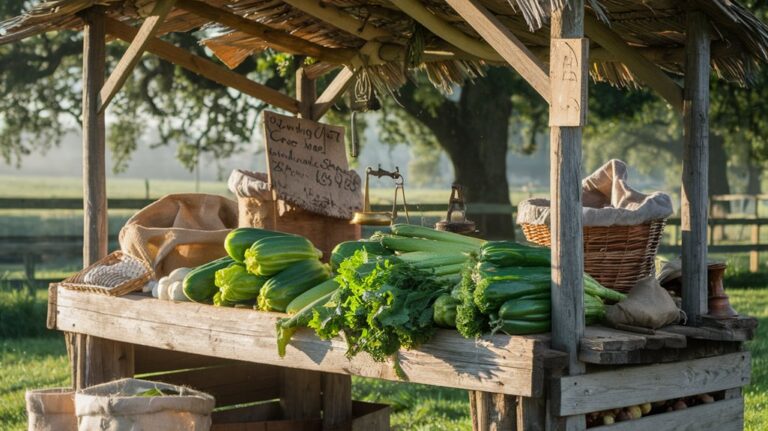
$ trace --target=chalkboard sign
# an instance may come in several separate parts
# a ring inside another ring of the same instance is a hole
[[[269,181],[278,198],[309,211],[337,218],[350,219],[362,206],[361,178],[355,171],[349,169],[345,151],[344,138],[344,128],[264,111],[264,125]]]

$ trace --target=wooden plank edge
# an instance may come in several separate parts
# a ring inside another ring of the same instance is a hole
[[[611,370],[572,376],[565,376],[553,379],[551,385],[552,389],[551,396],[553,411],[560,416],[569,416],[657,401],[729,389],[748,385],[750,381],[750,352],[738,352],[724,355],[674,363],[619,368]],[[664,373],[679,377],[680,382],[663,381],[644,390],[632,385],[632,399],[627,399],[626,394],[620,394],[627,386],[636,382],[648,383],[649,378]],[[711,378],[722,372],[722,363],[733,365],[733,372],[730,378],[720,380]],[[673,394],[659,395],[660,384],[680,386]],[[706,376],[705,381],[696,385],[690,385],[689,380],[695,375]],[[616,387],[605,386],[603,381],[611,381]],[[600,400],[589,394],[598,395],[606,400]],[[578,391],[571,389],[579,386]],[[613,392],[617,393],[613,396],[609,396]]]
[[[118,314],[111,314],[101,306],[99,311],[85,307],[79,308],[59,302],[57,326],[59,330],[84,334],[110,339],[119,339],[131,343],[200,355],[210,354],[208,350],[190,347],[190,342],[152,337],[150,333],[159,331],[165,323],[150,321],[137,321]],[[532,359],[530,368],[520,368],[487,364],[483,368],[470,373],[461,370],[476,368],[476,364],[463,361],[446,362],[443,373],[452,368],[455,375],[454,382],[447,386],[529,397],[542,396],[543,384],[535,384],[545,378],[541,363]],[[280,360],[258,360],[234,352],[219,354],[220,358],[268,364],[312,371],[321,371],[398,381],[404,381],[395,374],[392,362],[379,363],[373,362],[365,355],[360,355],[338,366],[329,368],[321,366],[302,350],[302,345],[332,343],[319,340],[313,335],[303,335],[301,330],[289,346],[287,357]],[[444,361],[448,360],[441,349],[431,353],[428,342],[421,349],[401,352],[401,365],[409,377],[413,377],[412,365],[409,356]],[[111,301],[120,299],[82,292],[64,291],[70,301],[77,297]],[[201,332],[198,336],[207,339],[221,338],[221,333],[204,335],[205,329],[185,326],[185,332]],[[121,321],[135,328],[132,332],[119,331],[120,335],[113,334]],[[322,347],[324,355],[341,348],[343,341]],[[533,346],[541,340],[526,336],[520,336],[530,345],[531,355],[537,349]],[[412,378],[413,383],[436,384],[433,378]],[[301,361],[291,362],[292,355],[300,355]],[[104,319],[114,325],[96,324]],[[174,306],[193,305],[186,303],[161,305]],[[233,336],[242,337],[247,335],[242,333],[232,333]],[[515,373],[513,378],[522,380],[513,384],[511,373]],[[507,378],[500,380],[501,372]],[[224,351],[229,347],[223,346]]]

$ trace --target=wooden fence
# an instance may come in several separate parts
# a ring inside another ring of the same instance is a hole
[[[760,244],[760,228],[768,223],[768,218],[760,218],[760,203],[768,200],[768,195],[721,195],[712,198],[710,204],[711,213],[716,202],[727,202],[730,206],[727,217],[709,217],[710,231],[709,253],[750,253],[750,271],[755,272],[760,268],[759,253],[768,251],[768,243]],[[42,255],[54,253],[76,256],[82,251],[82,237],[78,235],[0,235],[0,257],[11,258],[24,266],[27,279],[35,280],[35,266]],[[82,210],[82,200],[75,198],[0,198],[0,210]],[[681,235],[680,218],[674,217],[667,220],[667,236],[660,248],[661,253],[677,254],[681,251],[680,241]],[[717,228],[727,226],[737,226],[750,229],[750,239],[749,243],[728,244],[718,243]],[[517,208],[511,205],[475,203],[469,206],[473,215],[515,214]],[[108,200],[109,209],[139,209],[151,203],[152,199],[117,198]],[[438,216],[446,211],[447,204],[422,204],[408,206],[414,216],[424,215]],[[373,205],[373,211],[387,211],[391,209],[391,205]],[[109,246],[111,250],[117,247],[117,238],[111,234]],[[43,283],[48,280],[38,280]]]

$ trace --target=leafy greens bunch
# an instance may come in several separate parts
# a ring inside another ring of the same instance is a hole
[[[436,330],[433,320],[433,303],[439,295],[448,291],[448,285],[431,275],[395,258],[370,257],[365,250],[361,250],[341,263],[337,277],[340,287],[328,304],[315,310],[313,317],[309,324],[321,338],[328,339],[336,336],[343,332],[348,345],[347,355],[351,357],[361,352],[368,352],[375,361],[383,361],[392,356],[401,348],[413,348],[429,340]]]

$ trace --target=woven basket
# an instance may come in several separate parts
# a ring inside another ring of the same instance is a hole
[[[92,269],[97,266],[107,266],[115,264],[124,259],[136,259],[119,251],[115,251],[86,268],[59,283],[62,287],[73,290],[85,291],[113,296],[121,296],[136,291],[140,291],[153,277],[153,272],[142,260],[141,263],[147,271],[139,277],[124,282],[114,287],[101,286],[84,283],[85,275]]]
[[[653,274],[655,268],[654,262],[666,221],[662,219],[652,221],[646,224],[631,226],[584,226],[583,231],[584,255],[584,270],[604,286],[620,292],[627,292],[641,279]],[[549,226],[542,224],[532,224],[522,223],[521,227],[528,241],[543,246],[551,247],[551,238]]]

